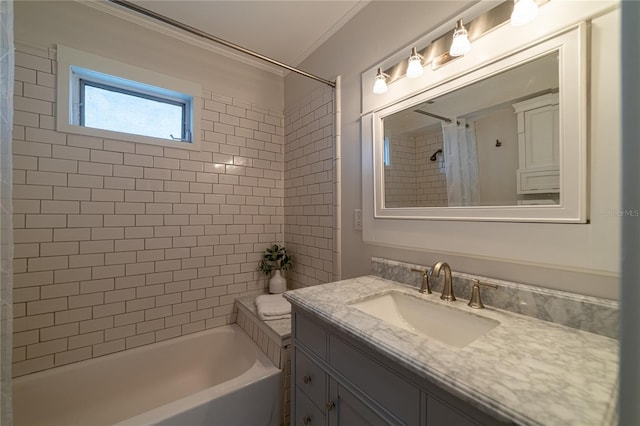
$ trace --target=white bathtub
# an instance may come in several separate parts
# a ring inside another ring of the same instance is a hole
[[[13,381],[14,425],[79,426],[120,425],[174,425],[179,426],[202,425],[278,425],[280,416],[279,394],[281,373],[240,328],[234,324],[103,357],[45,371],[18,378]]]

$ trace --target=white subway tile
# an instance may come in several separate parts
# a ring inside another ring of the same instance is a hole
[[[121,314],[125,313],[125,302],[118,302],[114,303],[106,304],[101,304],[93,306],[93,317],[98,318],[115,315]]]
[[[53,198],[54,191],[53,187],[49,186],[33,185],[13,184],[13,199],[26,199],[45,200]]]
[[[36,99],[28,98],[21,96],[14,96],[13,102],[14,110],[18,111],[22,111],[40,114],[45,115],[52,115],[53,111],[53,103],[49,101],[45,101]]]
[[[91,275],[92,273],[91,268],[78,268],[76,269],[67,269],[59,270],[55,271],[54,278],[54,283],[63,283],[79,281],[87,280],[91,279]]]
[[[80,332],[82,334],[110,328],[113,328],[114,324],[114,317],[110,316],[101,318],[88,320],[80,322]]]
[[[112,265],[108,266],[98,266],[92,268],[92,278],[97,279],[115,277],[120,277],[125,275],[124,270],[124,265]]]
[[[66,227],[67,218],[65,215],[45,214],[26,214],[26,228],[62,228]]]
[[[67,309],[67,297],[62,297],[60,298],[56,298],[39,301],[32,301],[27,303],[27,313],[28,317],[38,316],[40,314],[50,313],[58,311],[62,311]],[[52,323],[49,325],[53,325]]]
[[[29,272],[33,272],[49,270],[66,269],[68,266],[68,256],[52,256],[50,257],[30,258],[28,261],[28,266]]]
[[[132,166],[128,166],[114,165],[113,170],[113,175],[116,176],[134,178],[142,178],[144,173],[143,167]]]
[[[104,333],[104,339],[107,341],[118,339],[121,339],[127,337],[136,335],[136,329],[135,324],[129,324],[131,325],[126,325],[105,330]]]
[[[148,332],[150,333],[135,335],[137,336],[126,337],[126,348],[129,349],[140,346],[150,344],[155,342],[155,334],[152,332]]]
[[[104,140],[103,149],[106,151],[115,151],[125,153],[134,153],[135,151],[136,144],[131,142],[127,142],[115,140]]]
[[[58,352],[62,352],[67,350],[67,339],[63,338],[42,343],[39,343],[27,346],[27,359],[35,358],[56,353]]]
[[[155,334],[155,339],[157,342],[168,339],[181,336],[181,328],[180,326],[176,326],[174,327],[168,328],[156,331]]]
[[[68,174],[68,186],[72,187],[85,188],[104,188],[104,177],[102,176],[85,175],[75,174]],[[90,192],[86,192],[89,194],[89,198],[82,198],[85,199],[90,199]],[[61,159],[56,161],[62,161]]]
[[[61,352],[55,354],[55,366],[60,366],[92,358],[92,351],[91,347],[78,348],[78,349]]]
[[[91,191],[92,197],[92,201],[111,201],[120,202],[124,201],[124,190],[120,189],[92,189]]]
[[[113,165],[104,163],[90,162],[80,161],[78,164],[78,172],[81,174],[96,175],[109,176],[113,176]]]
[[[53,187],[53,199],[58,200],[90,200],[90,189],[85,188],[65,187]],[[45,197],[41,198],[45,200]]]
[[[105,253],[105,265],[125,264],[130,263],[136,263],[137,261],[136,252],[132,251],[128,252]]]
[[[51,285],[40,286],[40,299],[46,299],[64,297],[79,294],[79,283],[75,282],[68,283]]]
[[[132,154],[124,153],[124,164],[130,166],[153,167],[153,157],[145,155]]]
[[[69,256],[69,268],[80,268],[96,266],[101,266],[105,265],[104,254],[83,254],[79,255],[75,255]]]
[[[70,324],[57,325],[52,327],[48,327],[40,329],[40,341],[43,342],[56,339],[60,339],[66,337],[73,336],[77,335],[79,331],[79,327],[78,323],[68,323]]]
[[[92,348],[94,358],[95,357],[117,352],[122,351],[126,348],[124,339],[115,340],[95,345]]]

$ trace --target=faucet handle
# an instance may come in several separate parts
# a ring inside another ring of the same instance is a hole
[[[482,302],[480,292],[480,285],[484,286],[489,287],[496,289],[499,287],[494,284],[480,282],[479,280],[475,279],[471,281],[473,281],[472,294],[468,306],[477,309],[481,309],[486,308]]]
[[[422,273],[422,284],[419,290],[420,293],[432,294],[432,292],[430,286],[429,274],[429,270],[425,270],[417,269],[412,268],[411,270],[414,272]]]

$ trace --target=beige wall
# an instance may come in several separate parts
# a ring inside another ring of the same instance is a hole
[[[29,40],[29,45],[17,43],[13,147],[14,191],[14,372],[17,376],[234,322],[234,301],[237,296],[264,291],[266,282],[256,269],[265,246],[283,240],[284,125],[280,99],[281,83],[273,74],[252,69],[243,84],[222,78],[220,82],[207,73],[208,51],[194,57],[192,48],[174,44],[149,31],[123,24],[120,33],[111,17],[100,18],[94,11],[79,3],[50,2],[42,12],[27,2],[17,2],[16,6],[16,34]],[[99,55],[108,54],[139,67],[171,72],[203,85],[201,112],[202,152],[68,134],[55,131],[55,50],[50,48],[58,41]],[[153,47],[148,55],[125,57],[133,48],[121,49],[127,36]],[[112,37],[109,43],[94,38],[88,28],[109,29]],[[160,56],[172,57],[173,66],[161,60]],[[174,64],[179,63],[186,70],[183,76]],[[71,12],[64,19],[59,9]],[[80,28],[69,32],[75,22]],[[84,20],[76,23],[80,11]],[[227,96],[232,93],[249,99]]]
[[[509,107],[478,118],[474,121],[478,158],[478,163],[481,197],[484,205],[515,205],[518,198],[516,183],[516,171],[518,167],[518,153],[517,120],[513,108]],[[502,143],[501,147],[496,147],[496,139]]]
[[[426,264],[442,259],[449,261],[455,270],[470,272],[537,285],[614,299],[618,297],[618,266],[613,264],[604,269],[594,269],[569,267],[577,256],[605,256],[618,259],[620,219],[607,213],[609,208],[614,211],[619,208],[620,178],[619,174],[620,152],[618,121],[618,107],[619,91],[615,82],[618,75],[618,12],[613,12],[595,19],[592,26],[591,87],[592,104],[589,117],[590,149],[590,199],[591,223],[578,228],[573,225],[551,225],[562,246],[536,238],[537,225],[520,225],[491,226],[461,223],[451,227],[448,238],[456,239],[456,232],[463,232],[478,245],[488,244],[499,246],[507,233],[530,242],[528,246],[538,252],[554,250],[555,264],[517,262],[506,262],[497,258],[469,257],[455,252],[439,253],[363,244],[361,232],[354,230],[352,218],[353,210],[361,207],[362,172],[360,142],[360,111],[361,90],[371,90],[361,86],[360,75],[400,48],[406,46],[441,23],[452,19],[470,3],[460,2],[372,2],[300,66],[325,77],[342,76],[342,165],[343,190],[351,195],[342,199],[343,211],[342,251],[343,279],[368,273],[371,255]],[[291,105],[316,85],[290,74],[285,80],[285,106]],[[403,232],[411,232],[412,223],[408,223]]]

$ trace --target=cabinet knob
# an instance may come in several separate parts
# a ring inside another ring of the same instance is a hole
[[[330,401],[326,403],[326,407],[327,411],[331,411],[334,407],[335,409],[335,403],[334,401]]]
[[[311,381],[311,376],[307,375],[306,374],[303,378],[303,382],[304,384],[308,384],[311,383],[312,379]]]
[[[309,416],[305,416],[303,419],[303,424],[306,425],[310,425],[311,423],[311,417]]]

